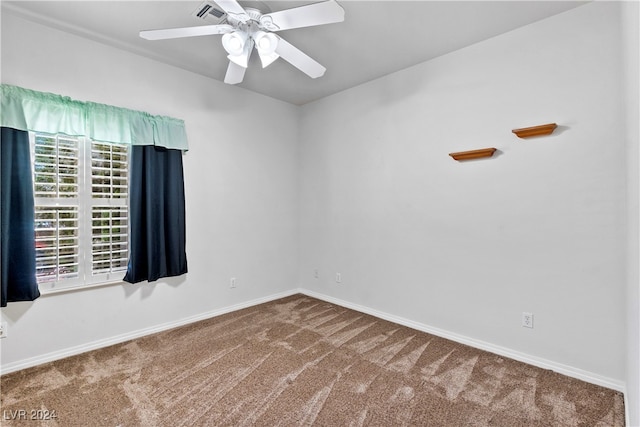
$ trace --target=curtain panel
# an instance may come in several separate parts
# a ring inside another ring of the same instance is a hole
[[[0,250],[1,266],[1,306],[5,307],[7,302],[32,301],[40,296],[37,283],[36,276],[33,185],[31,171],[31,162],[28,132],[24,131],[4,127],[0,129],[0,183],[1,188],[0,209],[0,220],[1,246]]]
[[[185,211],[185,199],[183,179],[182,153],[178,150],[149,146],[132,146],[131,150],[130,163],[131,167],[130,186],[130,254],[127,272],[123,280],[134,284],[141,281],[154,281],[160,278],[177,276],[187,273]]]
[[[162,116],[156,116],[143,112],[102,104],[74,100],[70,98],[55,94],[39,92],[10,85],[2,84],[0,104],[0,126],[26,131],[34,131],[52,134],[60,133],[72,136],[87,136],[97,141],[111,143],[120,143],[134,145],[153,145],[161,147],[186,151],[188,146],[183,120]]]

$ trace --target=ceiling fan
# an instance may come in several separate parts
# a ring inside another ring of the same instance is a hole
[[[228,84],[237,84],[242,82],[249,62],[249,58],[254,48],[258,52],[263,69],[280,57],[314,79],[324,74],[326,68],[275,33],[277,31],[334,23],[344,21],[344,9],[334,0],[330,0],[266,14],[255,8],[241,6],[237,0],[214,0],[221,10],[213,9],[211,2],[206,2],[208,7],[201,10],[198,15],[211,13],[221,19],[219,24],[190,27],[140,31],[140,37],[149,40],[156,40],[211,35],[222,35],[222,45],[228,54],[229,62],[224,81]]]

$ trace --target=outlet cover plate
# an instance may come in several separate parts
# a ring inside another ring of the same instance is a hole
[[[531,328],[533,328],[533,324],[534,318],[532,313],[527,312],[523,312],[522,315],[522,327]]]

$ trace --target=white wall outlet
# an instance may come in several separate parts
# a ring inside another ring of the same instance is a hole
[[[522,327],[533,328],[533,314],[528,312],[523,312],[522,315]]]
[[[8,335],[8,327],[6,322],[2,322],[1,324],[0,322],[0,338],[6,338]]]
[[[341,277],[341,273],[336,273],[336,277],[335,279],[336,283],[342,283]]]
[[[319,273],[318,269],[314,269],[314,274],[313,272],[314,278],[318,279],[319,277]]]
[[[236,288],[236,278],[230,278],[230,288]]]

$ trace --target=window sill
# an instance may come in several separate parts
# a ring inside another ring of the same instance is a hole
[[[40,292],[41,296],[55,295],[58,294],[86,290],[102,287],[128,284],[128,282],[125,282],[121,279],[117,280],[112,280],[110,281],[91,284],[63,287],[55,289],[41,289]]]

